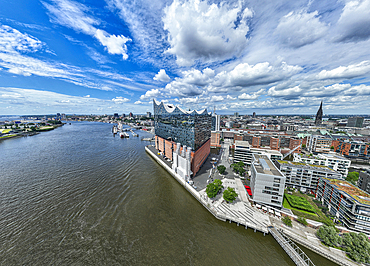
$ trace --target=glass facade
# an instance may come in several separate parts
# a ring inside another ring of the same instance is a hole
[[[184,111],[179,108],[172,105],[167,105],[165,106],[163,102],[159,103],[153,100],[154,110],[155,134],[158,136],[168,140],[181,143],[181,145],[185,145],[192,148],[193,151],[195,151],[211,138],[211,130],[212,120],[211,115],[208,114],[206,110],[200,113],[194,111],[190,112]]]

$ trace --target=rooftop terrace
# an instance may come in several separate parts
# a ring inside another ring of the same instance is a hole
[[[327,180],[328,180],[330,184],[337,188],[340,191],[345,193],[360,203],[370,206],[370,194],[360,189],[347,181],[335,179],[323,178]]]

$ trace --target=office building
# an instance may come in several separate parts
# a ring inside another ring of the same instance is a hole
[[[267,156],[261,155],[253,155],[254,161],[251,166],[251,172],[250,185],[252,193],[253,201],[257,203],[265,204],[280,208],[282,206],[284,193],[285,183],[286,178],[273,163],[269,160]]]
[[[347,127],[355,127],[362,128],[363,126],[364,118],[362,117],[350,117],[349,119],[348,117]]]
[[[348,228],[355,231],[362,232],[366,234],[370,234],[370,194],[360,189],[347,181],[335,179],[321,178],[316,191],[316,198],[322,202],[322,204],[328,207],[330,213],[335,216]]]
[[[342,179],[342,175],[326,166],[317,165],[302,163],[288,161],[276,160],[275,163],[278,169],[285,175],[286,179],[286,186],[300,189],[303,192],[309,191],[313,193],[316,189],[320,178],[329,178]]]
[[[151,118],[152,116],[151,112],[147,112],[146,115],[147,118]]]
[[[184,148],[187,151],[191,149],[191,170],[194,176],[197,173],[204,162],[207,158],[210,152],[211,132],[211,116],[206,109],[201,111],[186,111],[173,105],[153,100],[154,109],[155,143],[156,149],[163,153],[167,157],[171,160],[173,159],[173,151],[177,149],[178,143],[182,146],[179,151],[181,155]]]
[[[308,155],[298,154],[294,154],[293,161],[296,162],[301,162],[316,165],[322,166],[326,166],[336,171],[341,174],[344,179],[348,174],[348,171],[350,167],[351,163],[351,161],[350,160],[343,157],[334,153],[329,153],[327,154]]]
[[[370,145],[364,142],[360,141],[340,140],[335,140],[331,143],[333,143],[334,151],[348,158],[360,158],[368,160],[370,157]]]

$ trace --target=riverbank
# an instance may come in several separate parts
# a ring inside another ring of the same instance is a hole
[[[55,129],[64,125],[65,124],[56,124],[58,125],[47,126],[43,126],[35,130],[29,131],[15,132],[7,134],[0,136],[0,141],[8,139],[16,138],[21,137],[26,137],[36,135],[42,132],[50,131]]]

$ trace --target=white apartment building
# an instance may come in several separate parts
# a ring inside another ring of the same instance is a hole
[[[302,162],[310,164],[317,165],[326,166],[340,173],[344,179],[348,174],[348,173],[351,163],[351,161],[337,154],[333,153],[328,153],[326,154],[321,154],[309,156],[300,154],[293,154],[293,161],[296,162]]]
[[[254,202],[269,205],[276,207],[282,207],[284,193],[285,183],[286,178],[280,171],[271,161],[267,156],[254,154],[254,160],[251,166],[251,178],[250,185]]]
[[[330,148],[332,143],[332,139],[321,135],[311,135],[307,137],[307,148],[309,152],[326,152],[326,153],[330,152]]]
[[[252,154],[264,155],[268,157],[271,161],[276,160],[280,160],[284,157],[283,156],[279,151],[266,149],[257,148],[253,148],[249,143],[248,141],[235,140],[234,162],[236,163],[240,161],[242,161],[247,165],[251,165],[251,164],[253,160]]]
[[[278,169],[285,175],[286,179],[286,186],[300,189],[303,192],[309,191],[314,192],[318,185],[320,178],[342,179],[342,175],[339,173],[325,166],[309,164],[299,162],[295,162],[278,160],[275,162]]]

